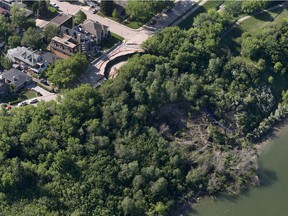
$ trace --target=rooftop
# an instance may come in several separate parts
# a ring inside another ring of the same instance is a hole
[[[17,88],[21,86],[26,82],[28,82],[32,80],[32,78],[23,72],[17,69],[11,68],[13,69],[11,69],[7,71],[2,74],[2,77],[10,82],[10,84],[14,85]]]
[[[67,21],[70,19],[72,19],[72,17],[73,16],[69,15],[63,13],[61,14],[60,14],[51,20],[50,23],[56,26],[56,27],[60,27],[62,25]]]
[[[80,28],[82,27],[83,30],[88,32],[93,35],[97,36],[103,32],[105,29],[105,32],[108,28],[108,26],[103,25],[98,22],[94,22],[94,21],[87,19],[89,20],[87,20],[82,24]]]
[[[24,47],[16,47],[18,48],[9,49],[7,52],[7,56],[11,59],[17,59],[33,67],[34,66],[39,62],[43,61],[41,55],[36,54],[34,50]]]
[[[64,35],[64,36],[60,38],[61,37],[56,36],[52,38],[52,41],[54,41],[64,45],[68,47],[73,49],[73,48],[77,47],[77,44],[75,44],[69,41],[70,39],[71,41],[72,37],[67,35]]]

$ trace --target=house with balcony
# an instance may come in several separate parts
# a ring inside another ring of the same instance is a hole
[[[50,51],[56,55],[60,57],[65,59],[74,54],[78,52],[83,52],[81,53],[87,54],[90,50],[94,51],[94,47],[95,47],[97,43],[95,42],[94,38],[87,34],[82,33],[66,27],[62,26],[60,29],[60,31],[59,35],[54,37],[51,41],[50,44]]]
[[[23,68],[29,69],[38,74],[39,73],[43,70],[47,68],[48,64],[48,62],[44,59],[43,59],[41,55],[36,53],[38,51],[33,51],[32,49],[24,47],[16,47],[18,48],[9,49],[6,56],[13,62],[18,64]]]

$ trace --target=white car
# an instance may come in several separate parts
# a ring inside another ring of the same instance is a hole
[[[51,6],[55,8],[59,8],[59,7],[56,3],[51,2],[49,3],[50,5]]]
[[[25,101],[23,101],[19,103],[18,102],[18,106],[23,106],[27,105],[27,102]]]

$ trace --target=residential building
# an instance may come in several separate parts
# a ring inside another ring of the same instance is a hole
[[[79,44],[73,40],[74,39],[70,36],[65,35],[61,37],[56,36],[51,39],[50,46],[50,51],[54,54],[62,58],[66,59],[73,54],[79,52],[80,48],[80,44]]]
[[[14,62],[20,64],[23,68],[27,68],[30,69],[36,73],[38,73],[45,69],[48,65],[47,61],[46,60],[42,58],[42,56],[36,53],[37,52],[32,50],[32,49],[24,47],[16,47],[18,48],[9,49],[7,52],[7,57]]]
[[[68,14],[61,13],[50,21],[49,24],[51,24],[55,26],[60,28],[61,26],[72,27],[73,21],[73,19],[71,15],[66,15]]]
[[[57,55],[62,58],[67,58],[73,54],[77,53],[78,52],[82,52],[86,54],[91,50],[95,50],[94,46],[95,47],[96,43],[94,39],[95,38],[90,36],[92,35],[84,34],[82,33],[66,27],[62,26],[60,29],[60,33],[59,36],[56,36],[51,40],[50,47],[51,52]]]
[[[56,60],[61,59],[61,58],[54,54],[50,52],[45,51],[45,52],[42,53],[42,57],[49,63],[47,64],[54,64]]]
[[[31,83],[32,81],[32,77],[29,76],[23,72],[17,69],[11,68],[13,69],[11,69],[7,71],[2,74],[2,78],[4,78],[6,84],[12,85],[16,90],[18,90],[22,88],[27,84]]]
[[[103,25],[97,21],[95,22],[89,19],[87,19],[81,24],[74,28],[74,30],[85,34],[88,35],[99,44],[102,40],[108,37],[110,33],[109,30],[108,26]]]

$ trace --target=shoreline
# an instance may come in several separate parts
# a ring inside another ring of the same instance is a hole
[[[288,131],[288,118],[284,118],[284,119],[274,124],[274,125],[266,134],[262,136],[260,140],[254,143],[257,155],[259,156],[263,153],[267,152],[272,145],[275,140],[286,132]],[[186,210],[189,209],[193,212],[193,208],[197,206],[203,197],[208,196],[206,195],[211,196],[212,199],[215,199],[215,197],[206,193],[202,191],[197,193],[198,194],[189,200],[188,200],[183,204],[181,209],[177,211],[177,215],[184,215]],[[176,215],[175,212],[171,211],[174,212],[170,215]]]
[[[259,155],[266,151],[268,147],[272,144],[272,142],[280,136],[286,131],[288,131],[288,119],[286,118],[278,122],[262,137],[258,142],[254,143],[258,156]]]

